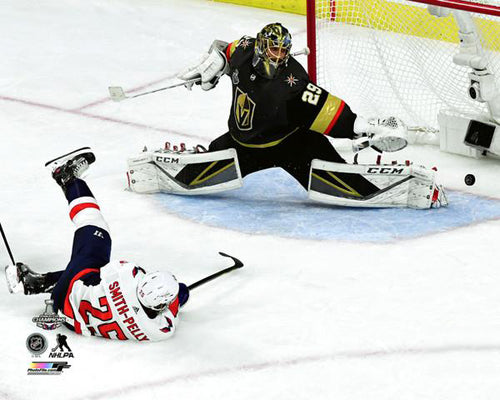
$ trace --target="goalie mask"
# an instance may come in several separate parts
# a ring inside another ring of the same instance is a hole
[[[174,275],[167,271],[163,272],[159,272],[147,273],[138,284],[137,289],[137,296],[140,302],[144,307],[160,312],[167,308],[177,297],[179,290],[179,285]]]
[[[262,76],[268,79],[273,79],[286,67],[290,54],[292,44],[291,39],[291,35],[288,30],[279,23],[273,23],[265,26],[257,35],[255,43],[255,52],[252,60],[252,64],[255,70]]]

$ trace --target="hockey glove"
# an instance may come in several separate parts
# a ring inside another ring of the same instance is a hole
[[[225,71],[227,66],[227,61],[224,53],[215,46],[212,46],[209,52],[204,54],[199,62],[195,65],[182,72],[178,76],[178,78],[184,80],[189,80],[197,78],[200,78],[201,86],[203,90],[207,91],[214,88]]]
[[[360,136],[353,141],[353,151],[356,152],[367,147],[371,147],[377,151],[382,152],[393,152],[401,150],[407,146],[408,142],[408,133],[405,124],[398,118],[393,116],[382,119],[373,118],[368,119],[358,116],[355,121],[353,129],[354,133]]]

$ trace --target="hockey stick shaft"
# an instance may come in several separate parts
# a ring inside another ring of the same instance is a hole
[[[13,265],[15,265],[15,261],[13,256],[9,245],[6,237],[2,226],[0,222],[0,230],[4,243],[9,255]]]
[[[128,99],[130,99],[162,91],[181,86],[185,86],[189,88],[191,84],[192,85],[202,80],[199,78],[195,78],[190,80],[189,80],[168,86],[149,91],[136,94],[137,95],[129,96],[125,95],[124,91],[122,87],[110,87],[108,88],[110,96],[113,101],[119,102]]]
[[[232,259],[234,263],[234,265],[219,271],[200,280],[196,282],[195,282],[188,286],[188,289],[191,290],[200,286],[221,276],[227,273],[236,269],[238,269],[244,266],[244,264],[238,259],[222,252],[218,252],[222,256],[227,257]]]
[[[146,92],[141,93],[128,97],[129,98],[134,98],[162,91],[181,86],[187,86],[187,85],[201,81],[201,78],[196,78],[189,80],[161,88]]]

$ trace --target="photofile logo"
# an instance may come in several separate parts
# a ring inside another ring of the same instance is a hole
[[[27,372],[28,375],[58,375],[62,374],[64,368],[70,368],[70,366],[67,362],[61,361],[55,362],[31,362]]]

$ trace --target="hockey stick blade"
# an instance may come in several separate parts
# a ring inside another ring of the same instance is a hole
[[[1,235],[3,239],[5,246],[9,255],[13,265],[15,265],[16,264],[13,256],[9,245],[6,237],[2,226],[0,222],[0,229]]]
[[[232,259],[234,263],[234,265],[219,271],[200,280],[188,286],[188,289],[191,290],[208,282],[219,277],[220,276],[225,274],[236,269],[242,268],[244,265],[240,260],[232,256],[222,252],[219,252],[220,256],[227,257]]]
[[[111,99],[116,102],[119,102],[123,100],[127,99],[127,97],[124,92],[123,88],[118,86],[110,86],[112,87],[108,87],[108,89],[110,96]]]

